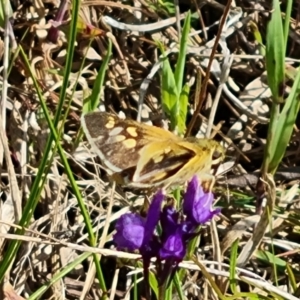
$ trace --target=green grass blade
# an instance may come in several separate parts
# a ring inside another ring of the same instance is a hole
[[[68,53],[67,57],[64,81],[54,121],[53,124],[47,109],[47,108],[36,80],[31,69],[30,64],[22,48],[21,53],[28,70],[31,72],[31,76],[43,110],[45,118],[46,118],[50,129],[50,134],[45,149],[43,158],[39,167],[37,175],[33,183],[29,197],[19,224],[23,227],[27,226],[29,222],[40,197],[51,162],[49,155],[52,148],[52,144],[54,140],[56,142],[52,157],[54,155],[56,147],[57,148],[69,179],[75,195],[78,199],[78,203],[84,217],[89,235],[91,245],[96,247],[96,240],[93,233],[89,215],[85,208],[80,192],[76,183],[74,177],[59,141],[59,137],[55,129],[59,122],[68,84],[69,75],[71,71],[76,33],[76,25],[79,8],[79,1],[73,1],[72,18],[72,24],[70,32]],[[7,269],[15,256],[20,245],[20,241],[12,241],[9,246],[0,266],[0,280],[2,280]],[[96,255],[93,255],[99,281],[102,289],[106,291],[105,285],[102,274],[99,261]],[[25,230],[17,230],[16,234],[23,234]]]
[[[139,299],[138,296],[138,277],[137,273],[135,273],[133,279],[133,285],[134,283],[133,290],[133,298],[134,300],[138,300]]]
[[[187,47],[189,38],[188,36],[190,29],[191,15],[189,11],[188,13],[185,20],[183,28],[182,33],[180,44],[180,48],[179,52],[176,66],[174,75],[177,88],[177,91],[181,91],[183,84],[183,78],[185,69],[186,59]]]
[[[235,294],[237,291],[237,283],[235,278],[236,274],[236,270],[238,251],[239,239],[237,239],[233,244],[231,248],[230,259],[230,278],[229,276],[230,284],[230,288],[233,294]]]
[[[40,297],[55,283],[60,280],[71,271],[79,264],[81,263],[90,256],[91,256],[91,253],[84,253],[79,256],[71,263],[64,267],[63,270],[56,274],[44,285],[33,293],[28,299],[29,300],[42,299],[38,297]]]
[[[180,279],[179,280],[178,272],[176,272],[174,276],[173,283],[176,289],[178,298],[181,300],[184,300],[185,299],[184,294],[182,288],[182,283]]]
[[[289,281],[289,283],[292,289],[293,293],[297,292],[298,286],[295,274],[294,273],[292,266],[288,263],[286,263],[286,271]]]
[[[176,105],[177,111],[173,111],[175,115],[177,128],[179,134],[182,135],[185,133],[186,127],[186,120],[187,110],[189,91],[190,89],[188,85],[183,85],[183,81],[185,68],[186,60],[187,47],[189,38],[188,36],[190,31],[191,15],[189,11],[184,23],[180,44],[180,49],[176,66],[175,71],[175,80],[177,87],[177,91],[180,91],[179,103]]]
[[[69,73],[66,71],[64,80],[65,84],[62,88],[61,96],[58,105],[57,111],[55,119],[53,126],[55,133],[51,132],[45,148],[44,155],[40,165],[38,171],[37,175],[31,189],[29,198],[23,212],[23,215],[20,221],[20,226],[26,226],[29,222],[30,219],[37,204],[43,186],[45,181],[46,168],[47,162],[49,166],[50,165],[48,157],[52,147],[52,143],[54,139],[56,133],[55,129],[57,126],[65,97],[68,80],[69,75],[71,70],[71,64],[73,57],[74,48],[75,42],[76,32],[70,31],[70,34],[67,60],[66,65],[66,70],[70,70]],[[6,253],[3,259],[2,263],[0,267],[0,281],[3,279],[5,272],[9,266],[13,259],[20,245],[20,241],[12,241],[9,246],[9,249]],[[79,0],[73,2],[73,13],[75,16],[74,21],[72,17],[72,22],[76,22],[79,9]],[[44,104],[38,85],[35,81],[37,88],[38,97],[42,104]],[[27,66],[30,65],[27,59],[23,50],[22,51],[22,55]],[[18,230],[16,234],[23,234],[24,230]]]
[[[72,2],[72,15],[70,27],[70,32],[68,38],[68,45],[67,54],[66,65],[65,67],[63,80],[62,87],[60,94],[57,110],[54,119],[54,124],[55,128],[56,128],[61,117],[62,107],[63,109],[64,100],[66,97],[67,90],[69,82],[69,77],[71,73],[72,66],[75,47],[77,31],[77,24],[79,11],[80,1],[76,0]],[[52,139],[53,141],[53,136]]]
[[[70,26],[70,31],[68,37],[68,45],[67,54],[68,52],[66,63],[63,82],[58,105],[53,124],[56,129],[60,119],[63,106],[69,82],[69,77],[71,72],[76,41],[80,2],[79,0],[74,0],[72,3],[72,14]],[[76,183],[72,172],[67,161],[62,154],[62,149],[60,152],[60,147],[58,147],[59,153],[62,160],[75,195],[78,201],[79,206],[85,222],[89,236],[91,246],[96,246],[96,240],[93,231],[89,215],[86,209],[78,187]],[[97,275],[100,285],[102,290],[106,291],[106,288],[102,273],[98,256],[94,254],[93,256]],[[50,146],[54,138],[54,132],[51,131],[51,134],[49,140]],[[55,141],[58,143],[58,140]]]
[[[286,50],[290,27],[291,17],[293,2],[293,0],[288,0],[287,3],[285,16],[284,27],[284,34],[285,48]]]
[[[150,286],[156,297],[158,300],[158,283],[156,277],[153,272],[149,271],[149,282]]]
[[[49,137],[44,154],[49,153],[52,147],[50,141],[53,135],[59,153],[71,186],[78,201],[78,204],[81,210],[89,235],[91,246],[96,246],[96,241],[88,212],[85,207],[81,194],[74,178],[73,174],[63,150],[59,142],[59,138],[51,118],[44,100],[43,101],[42,95],[29,63],[22,48],[21,49],[21,53],[25,59],[24,60],[31,75],[35,87],[39,97],[43,112],[52,134]],[[38,170],[38,173],[32,187],[28,201],[24,209],[22,217],[20,221],[20,226],[25,227],[28,225],[39,199],[46,178],[47,170],[49,169],[51,160],[47,158],[50,155],[44,155],[44,156]],[[2,271],[7,267],[6,263],[8,264],[13,259],[13,255],[17,250],[20,244],[18,241],[13,241],[10,246],[12,251],[7,252],[11,254],[7,259],[0,267],[0,276],[2,276]],[[102,289],[106,290],[101,270],[98,270],[101,279],[100,283]],[[18,230],[16,234],[23,234],[23,230]],[[99,265],[99,260],[97,260],[97,261]],[[53,152],[55,152],[54,148]]]
[[[7,17],[10,18],[13,14],[13,12],[10,1],[6,0],[7,1],[1,1],[0,8],[0,27],[3,28],[5,27],[5,15],[6,5],[8,5],[7,10],[8,8],[8,13]],[[5,2],[8,1],[8,3]]]
[[[82,112],[85,113],[92,111],[93,111],[98,107],[100,103],[100,99],[102,90],[107,68],[109,63],[112,52],[112,43],[110,39],[108,39],[108,45],[107,52],[104,58],[94,83],[92,92],[91,96],[86,99],[89,101],[84,101],[83,109]]]
[[[102,91],[107,68],[112,54],[112,43],[110,39],[108,41],[108,47],[107,52],[104,58],[94,83],[92,92],[90,96],[86,99],[84,101],[82,111],[83,114],[88,112],[93,111],[98,107],[100,103],[100,99]],[[83,130],[81,126],[79,133],[77,135],[76,140],[74,144],[74,148],[75,150],[78,146],[83,134]]]
[[[183,135],[185,133],[186,127],[186,119],[188,104],[190,88],[189,85],[186,84],[182,89],[179,101],[179,114],[177,117],[177,126],[179,135]]]
[[[178,108],[178,103],[179,93],[177,89],[175,78],[167,56],[166,55],[163,59],[161,74],[161,85],[162,105],[163,109],[166,114],[170,119],[171,123],[171,130],[175,129],[177,125],[176,119]],[[160,47],[163,54],[164,56],[164,51],[162,47]]]
[[[291,91],[281,112],[277,122],[272,133],[273,139],[270,145],[270,156],[269,171],[273,174],[275,173],[284,155],[287,146],[290,140],[293,131],[293,127],[295,123],[299,110],[300,98],[299,100],[300,90],[300,71],[298,71],[297,75],[295,80]]]
[[[160,287],[159,288],[159,299],[170,300],[174,299],[173,298],[172,295],[173,297],[173,281],[170,281],[170,283],[168,287],[167,286],[167,289],[165,285]],[[168,280],[169,282],[169,279]]]
[[[283,95],[285,84],[285,74],[289,79],[288,71],[284,64],[284,59],[286,51],[286,46],[289,27],[286,23],[289,23],[291,10],[290,1],[287,6],[287,13],[283,30],[280,7],[278,0],[273,1],[274,12],[272,13],[272,17],[268,25],[266,55],[268,81],[273,97],[273,102],[271,110],[270,123],[268,133],[267,143],[262,171],[263,175],[267,172],[274,174],[276,171],[283,157],[292,134],[293,128],[299,109],[299,72],[294,72],[294,82],[291,93],[287,99],[282,111],[280,105],[283,101]]]
[[[186,128],[185,124],[187,111],[188,98],[189,92],[189,87],[187,86],[182,87],[185,68],[187,47],[188,41],[188,36],[190,29],[190,24],[191,16],[189,12],[184,24],[183,29],[182,35],[180,43],[180,49],[176,66],[174,74],[166,55],[163,59],[161,75],[161,82],[162,104],[164,111],[170,119],[171,123],[171,130],[178,129],[179,134],[184,134]],[[163,54],[164,56],[164,50],[162,45],[158,43],[158,46]]]
[[[280,5],[278,0],[273,0],[273,6],[274,10],[271,15],[271,19],[267,27],[266,59],[266,64],[268,83],[272,93],[274,103],[283,103],[283,98],[285,78],[284,68],[285,52],[285,42],[283,32],[283,28],[281,14]]]
[[[286,261],[278,257],[277,257],[272,253],[268,251],[261,250],[257,250],[255,253],[255,257],[266,264],[274,266],[283,273],[286,267]]]

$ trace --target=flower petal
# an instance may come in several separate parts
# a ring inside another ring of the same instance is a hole
[[[195,175],[192,179],[188,184],[185,195],[184,194],[183,210],[184,214],[191,214],[193,210],[194,204],[195,201],[202,196],[203,196],[204,193],[199,181],[198,176]]]
[[[186,253],[186,246],[184,241],[183,238],[182,232],[180,227],[178,226],[177,230],[171,235],[169,235],[163,243],[159,253],[160,259],[164,260],[167,259],[172,259],[176,261],[181,261],[184,257]]]
[[[163,209],[160,220],[162,228],[163,234],[163,236],[168,235],[173,232],[174,232],[174,228],[176,228],[178,223],[179,215],[179,213],[175,210],[173,206],[167,205],[166,204]]]
[[[160,189],[154,196],[148,210],[147,216],[145,224],[145,232],[143,244],[148,244],[151,239],[152,239],[154,231],[159,221],[161,212],[161,205],[164,199],[164,193]]]
[[[116,224],[116,229],[117,231],[113,238],[114,241],[119,249],[127,249],[131,251],[141,248],[144,239],[145,229],[145,223],[144,219],[137,214],[128,213],[123,215],[122,215]]]
[[[212,209],[212,203],[214,199],[213,195],[210,191],[209,193],[205,194],[196,201],[194,203],[193,214],[193,218],[195,222],[199,224],[203,224],[211,220],[215,214],[219,213],[221,209]]]
[[[203,224],[212,219],[214,215],[220,212],[220,209],[212,209],[212,205],[214,198],[213,194],[211,192],[205,193],[204,192],[197,177],[198,176],[194,176],[188,185],[187,190],[184,196],[183,210],[186,216],[187,221],[194,225],[198,225]]]

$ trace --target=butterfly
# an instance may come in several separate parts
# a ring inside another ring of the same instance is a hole
[[[98,111],[85,114],[81,117],[81,122],[83,129],[88,141],[91,145],[93,150],[100,158],[104,167],[108,173],[117,183],[128,187],[145,189],[156,187],[165,187],[177,184],[181,184],[192,178],[196,173],[202,182],[214,182],[214,176],[210,173],[212,168],[222,162],[225,156],[224,148],[215,140],[205,138],[201,139],[192,137],[182,138],[172,133],[161,128],[134,121],[129,119],[122,119],[115,115],[105,112]]]

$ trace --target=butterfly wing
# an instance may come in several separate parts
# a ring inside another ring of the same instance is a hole
[[[82,126],[88,140],[92,147],[94,152],[98,155],[106,167],[113,172],[121,172],[124,170],[137,166],[140,156],[140,152],[145,146],[154,142],[165,141],[176,141],[181,140],[180,138],[168,131],[131,120],[123,120],[114,115],[104,112],[94,112],[83,115],[81,120]]]
[[[153,142],[147,145],[141,149],[140,154],[140,158],[136,167],[135,172],[131,180],[136,184],[144,185],[148,183],[152,183],[149,185],[160,185],[169,178],[175,175],[185,166],[187,162],[191,160],[195,155],[194,151],[181,146],[180,144],[169,141],[164,141],[160,142]]]

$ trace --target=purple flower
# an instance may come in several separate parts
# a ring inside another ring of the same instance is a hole
[[[117,231],[113,238],[119,249],[126,249],[130,251],[139,250],[143,257],[144,256],[151,257],[155,255],[159,249],[159,245],[154,236],[154,232],[157,225],[159,221],[161,210],[161,204],[164,198],[164,194],[160,191],[155,194],[155,195],[150,205],[146,220],[137,214],[133,213],[129,213],[125,214],[117,221],[116,228]]]
[[[163,191],[158,191],[155,195],[150,205],[146,219],[143,218],[137,214],[131,213],[125,214],[117,221],[116,228],[117,231],[113,238],[114,241],[119,249],[126,249],[130,251],[138,249],[142,255],[146,294],[146,298],[150,299],[149,273],[150,259],[157,256],[161,245],[154,233],[156,227],[160,219],[161,211],[161,207],[164,197]]]
[[[218,208],[216,209],[212,209],[212,205],[214,198],[212,192],[205,193],[199,181],[197,176],[194,176],[188,185],[184,198],[183,207],[183,211],[186,216],[186,220],[192,224],[192,225],[197,226],[205,223],[212,219],[214,215],[218,214],[222,210]]]
[[[170,206],[165,206],[162,212],[160,220],[161,224],[162,231],[161,236],[161,244],[160,249],[158,255],[158,263],[157,267],[158,273],[158,281],[160,286],[164,285],[168,286],[170,282],[175,274],[178,268],[178,264],[182,261],[186,253],[186,247],[188,239],[184,231],[185,224],[179,214],[172,205]],[[162,265],[162,260],[164,262]]]
[[[162,244],[159,252],[159,256],[161,260],[172,259],[177,261],[181,261],[184,257],[186,252],[186,239],[184,236],[184,223],[179,221],[179,215],[173,207],[174,206],[165,206],[161,215],[161,224],[162,228],[161,243]]]

